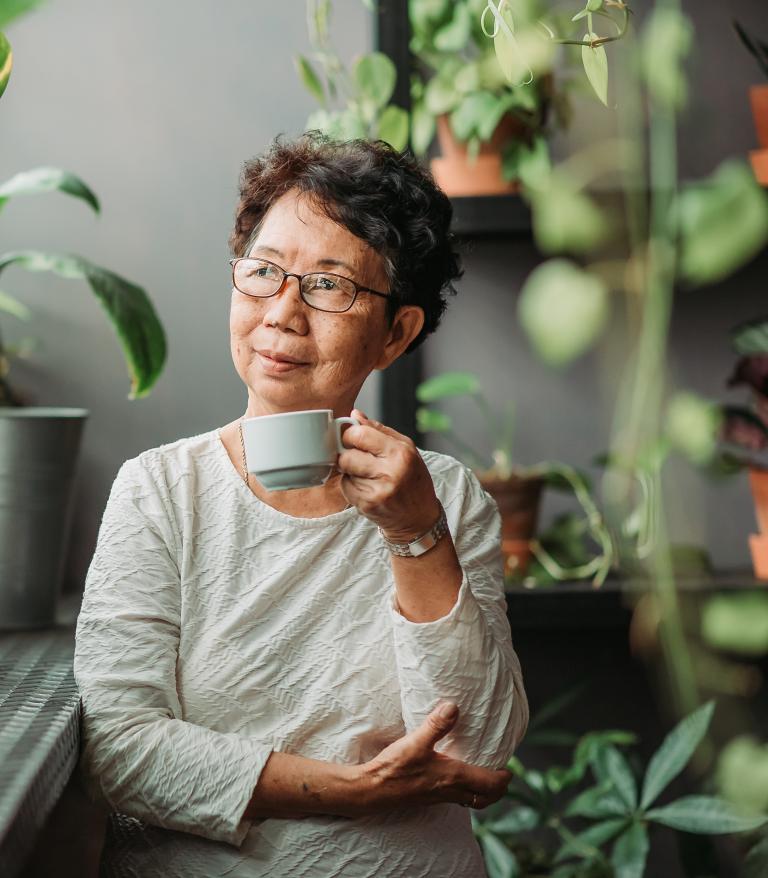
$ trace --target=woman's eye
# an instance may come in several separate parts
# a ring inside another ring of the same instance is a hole
[[[320,276],[315,279],[314,288],[318,289],[327,290],[332,290],[336,289],[336,283],[332,279],[328,277]]]

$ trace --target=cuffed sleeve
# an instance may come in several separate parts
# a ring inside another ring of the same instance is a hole
[[[528,724],[528,707],[519,660],[514,650],[506,611],[501,544],[501,523],[498,507],[471,470],[463,467],[462,490],[455,496],[443,499],[463,576],[457,599],[449,613],[438,620],[422,623],[410,621],[399,612],[393,591],[391,612],[405,726],[409,732],[420,725],[441,698],[453,701],[460,707],[460,717],[452,732],[440,741],[435,749],[469,763],[490,768],[503,767],[524,735]]]
[[[175,682],[181,615],[181,592],[177,541],[169,501],[139,458],[124,463],[117,475],[102,520],[96,548],[86,579],[85,593],[77,625],[74,670],[82,701],[83,719],[80,770],[93,799],[103,799],[113,809],[158,826],[240,846],[252,824],[242,816],[273,747],[238,734],[217,731],[184,721]]]

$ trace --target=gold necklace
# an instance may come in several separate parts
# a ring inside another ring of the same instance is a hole
[[[242,423],[242,419],[239,420],[238,427],[241,447],[243,468],[243,478],[246,485],[250,488],[249,478],[249,474],[247,466],[247,461],[244,442]],[[349,502],[342,511],[350,508],[353,505]]]

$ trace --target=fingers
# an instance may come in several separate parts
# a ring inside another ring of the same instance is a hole
[[[368,417],[363,412],[358,409],[353,409],[351,413],[351,417],[356,417],[365,424],[369,425],[379,431],[393,438],[403,439],[403,435],[392,428]]]
[[[457,706],[451,702],[443,702],[430,712],[421,725],[411,733],[416,744],[431,748],[453,728],[459,716],[459,711]]]
[[[505,769],[491,770],[464,764],[461,778],[462,790],[460,803],[479,809],[484,808],[502,798],[508,787],[512,774]],[[473,798],[476,794],[475,804],[473,804]]]
[[[336,465],[338,470],[343,473],[352,476],[371,479],[380,477],[384,474],[381,463],[377,458],[363,451],[355,449],[349,449],[339,454]]]

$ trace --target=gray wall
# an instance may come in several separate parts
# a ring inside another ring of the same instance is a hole
[[[226,329],[229,292],[226,241],[234,209],[238,168],[279,132],[298,134],[313,104],[294,74],[292,56],[307,44],[303,1],[229,0],[228,4],[137,1],[127,5],[74,0],[52,3],[9,28],[17,65],[0,107],[3,129],[0,179],[41,164],[61,166],[82,175],[102,199],[103,215],[97,219],[81,204],[58,194],[13,202],[1,216],[4,249],[33,246],[80,253],[144,285],[153,297],[169,337],[169,365],[150,398],[128,402],[128,381],[114,334],[85,285],[9,269],[1,288],[23,298],[36,312],[31,331],[42,343],[32,362],[14,368],[15,383],[38,404],[83,405],[92,411],[85,439],[66,588],[80,589],[109,487],[120,462],[149,447],[226,423],[243,411],[246,395],[230,361]],[[478,243],[466,258],[466,276],[440,331],[426,346],[427,371],[471,368],[481,376],[493,401],[514,397],[518,408],[517,452],[522,463],[556,456],[582,466],[604,447],[609,411],[599,380],[600,351],[574,364],[565,374],[550,372],[533,359],[515,323],[515,293],[538,257],[529,240]],[[731,10],[754,27],[762,26],[762,0],[742,0],[731,5],[687,2],[698,26],[691,104],[682,127],[680,153],[685,176],[708,173],[724,155],[746,152],[754,143],[745,88],[759,76],[728,30]],[[724,333],[731,324],[756,312],[767,265],[763,260],[721,287],[698,292],[680,301],[673,331],[673,356],[679,382],[710,396],[720,396],[731,361]],[[745,535],[753,526],[751,504],[744,478],[714,491],[686,468],[680,469],[675,535],[707,544],[719,565],[747,565]],[[336,0],[336,35],[346,56],[371,44],[370,22],[359,0]],[[598,107],[588,104],[570,142],[581,143],[600,122]],[[365,387],[359,403],[376,416],[375,380]],[[20,334],[13,320],[3,319],[10,338]],[[547,504],[545,521],[558,506]]]

